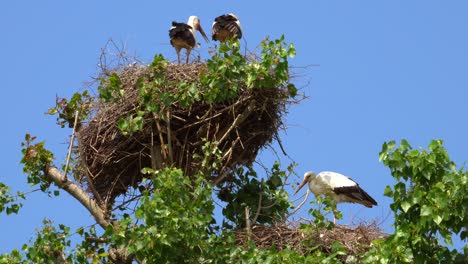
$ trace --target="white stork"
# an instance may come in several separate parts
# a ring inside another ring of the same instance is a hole
[[[235,14],[230,13],[216,17],[213,23],[212,28],[212,39],[215,41],[225,42],[226,40],[234,38],[240,39],[242,36],[242,29],[239,20]]]
[[[197,45],[195,31],[193,30],[198,30],[206,41],[209,42],[209,40],[201,26],[199,18],[196,16],[190,16],[188,20],[187,24],[183,23],[179,23],[174,21],[172,22],[172,26],[169,31],[170,42],[172,46],[176,49],[176,51],[178,58],[178,63],[181,64],[180,55],[180,50],[184,47],[187,51],[186,63],[188,63],[191,50]]]
[[[337,204],[343,202],[358,203],[370,208],[378,203],[354,181],[350,178],[339,173],[326,171],[320,172],[317,176],[314,172],[310,171],[304,174],[304,179],[296,191],[295,194],[307,183],[310,190],[316,196],[324,195],[333,199]]]

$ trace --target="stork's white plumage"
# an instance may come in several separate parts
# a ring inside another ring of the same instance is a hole
[[[213,23],[212,28],[212,39],[216,41],[225,42],[226,40],[234,38],[238,39],[242,38],[242,28],[238,18],[235,14],[230,13],[216,17]]]
[[[198,30],[206,41],[209,42],[209,40],[201,26],[199,18],[196,16],[190,16],[188,20],[187,24],[183,23],[179,23],[174,21],[172,22],[172,26],[169,31],[170,42],[172,46],[176,49],[176,51],[178,58],[178,63],[181,64],[180,55],[180,50],[184,47],[187,51],[186,63],[188,63],[191,50],[196,46],[197,46],[195,30]]]
[[[326,171],[321,172],[316,176],[314,172],[310,171],[304,174],[304,179],[297,189],[296,194],[307,182],[310,190],[317,196],[324,195],[330,197],[337,203],[345,202],[354,203],[358,203],[370,208],[378,203],[355,182],[350,178],[339,173]]]

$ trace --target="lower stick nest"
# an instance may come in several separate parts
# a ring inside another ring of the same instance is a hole
[[[145,82],[151,82],[153,77],[149,66],[133,65],[117,72],[123,92],[123,97],[114,102],[100,102],[96,104],[92,119],[80,129],[78,134],[80,167],[87,176],[85,180],[90,193],[109,205],[118,196],[125,193],[130,186],[136,187],[142,179],[141,169],[145,167],[156,169],[172,166],[181,168],[188,177],[200,169],[203,161],[198,157],[203,156],[202,149],[206,142],[217,142],[221,157],[221,165],[217,170],[208,172],[210,179],[216,183],[230,179],[224,176],[239,165],[250,165],[254,160],[259,150],[273,141],[282,125],[282,117],[286,112],[286,106],[290,103],[286,94],[286,87],[261,87],[250,89],[241,84],[236,97],[216,103],[207,103],[203,100],[196,101],[189,107],[182,107],[178,101],[156,113],[147,112],[144,116],[144,125],[141,131],[125,136],[117,126],[119,120],[135,113],[142,108],[142,100],[139,90],[141,77],[145,77]],[[176,93],[181,83],[196,83],[200,89],[199,77],[206,69],[206,64],[197,64],[179,65],[169,64],[162,70],[165,77],[165,86],[160,88],[169,94]]]
[[[329,254],[333,253],[333,243],[336,241],[340,243],[346,251],[346,254],[338,257],[343,261],[347,263],[347,258],[353,256],[357,258],[367,251],[372,247],[371,242],[380,238],[386,238],[388,235],[381,230],[375,222],[367,224],[363,223],[354,228],[338,225],[330,230],[323,228],[316,228],[312,222],[310,226],[315,228],[302,229],[293,224],[280,224],[273,226],[267,226],[259,225],[255,226],[249,231],[242,229],[236,230],[236,244],[239,246],[247,246],[249,241],[253,242],[258,248],[265,249],[273,249],[282,250],[288,248],[292,249],[303,255],[313,254],[313,251],[317,250]],[[358,261],[351,261],[352,264]]]

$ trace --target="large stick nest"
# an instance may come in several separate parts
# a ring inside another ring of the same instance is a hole
[[[340,243],[346,251],[346,255],[340,256],[343,262],[349,261],[351,256],[356,260],[371,248],[371,242],[380,238],[386,238],[388,235],[381,230],[375,222],[368,224],[361,224],[354,228],[338,225],[329,230],[322,228],[316,228],[312,222],[311,229],[301,229],[294,225],[281,224],[273,226],[256,225],[250,230],[241,229],[236,232],[236,244],[239,246],[247,245],[247,241],[252,241],[259,249],[270,249],[274,248],[278,250],[289,248],[294,250],[303,255],[313,254],[314,249],[327,254],[333,254],[333,245],[336,241]],[[356,261],[351,262],[356,264]]]
[[[109,206],[117,196],[126,193],[129,187],[136,187],[142,179],[141,169],[146,167],[157,169],[174,166],[182,169],[188,177],[207,165],[195,155],[203,155],[202,148],[206,142],[218,142],[218,148],[221,152],[221,168],[208,173],[211,180],[217,183],[228,180],[227,174],[239,165],[251,165],[260,149],[272,142],[282,125],[282,117],[286,112],[288,99],[286,87],[262,87],[251,89],[241,86],[237,97],[222,102],[209,104],[201,100],[188,107],[181,107],[177,102],[157,113],[149,113],[144,116],[144,126],[142,130],[129,136],[124,135],[117,126],[118,120],[133,114],[142,107],[139,90],[140,84],[136,81],[141,77],[145,77],[145,82],[151,82],[153,76],[149,66],[134,65],[115,71],[120,78],[124,97],[115,102],[100,102],[95,106],[93,118],[81,128],[78,134],[80,166],[88,176],[85,180],[91,194]],[[199,63],[184,65],[167,64],[164,70],[167,86],[160,88],[169,93],[176,93],[180,83],[196,83],[199,89],[203,89],[200,85],[199,77],[206,69],[206,64]]]

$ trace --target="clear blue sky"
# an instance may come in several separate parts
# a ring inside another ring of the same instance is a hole
[[[247,45],[252,51],[265,36],[276,38],[285,33],[286,41],[296,44],[297,56],[291,62],[292,66],[319,65],[299,72],[306,75],[297,79],[297,83],[310,98],[299,105],[291,107],[286,120],[289,129],[283,134],[283,143],[288,153],[299,163],[298,172],[330,170],[343,173],[353,178],[379,202],[379,206],[370,210],[357,205],[340,206],[344,214],[343,224],[349,223],[351,217],[367,221],[374,219],[383,221],[382,227],[390,231],[393,219],[383,220],[388,214],[390,200],[383,197],[383,188],[393,182],[388,170],[377,160],[383,141],[406,138],[415,147],[426,147],[431,139],[443,139],[452,159],[461,166],[468,158],[468,73],[468,1],[282,1],[171,1],[44,1],[3,1],[0,5],[0,59],[2,130],[0,136],[3,169],[0,173],[0,180],[18,190],[28,191],[28,187],[19,162],[21,158],[20,145],[26,132],[39,136],[58,157],[57,164],[63,161],[70,132],[55,125],[55,118],[42,114],[50,107],[54,106],[55,96],[68,97],[83,86],[97,70],[96,64],[101,49],[109,38],[127,43],[127,49],[148,63],[154,54],[161,53],[175,61],[176,55],[168,40],[168,29],[172,20],[185,22],[190,15],[198,15],[205,30],[209,32],[214,17],[233,11],[241,20]],[[58,198],[49,198],[40,192],[29,196],[18,216],[0,215],[0,254],[19,247],[34,235],[35,229],[41,227],[43,217],[75,228],[93,223],[92,219],[79,203],[64,193]],[[206,59],[208,48],[215,44],[201,42],[202,46],[195,53]],[[272,152],[266,151],[261,158],[266,162],[271,162]]]

